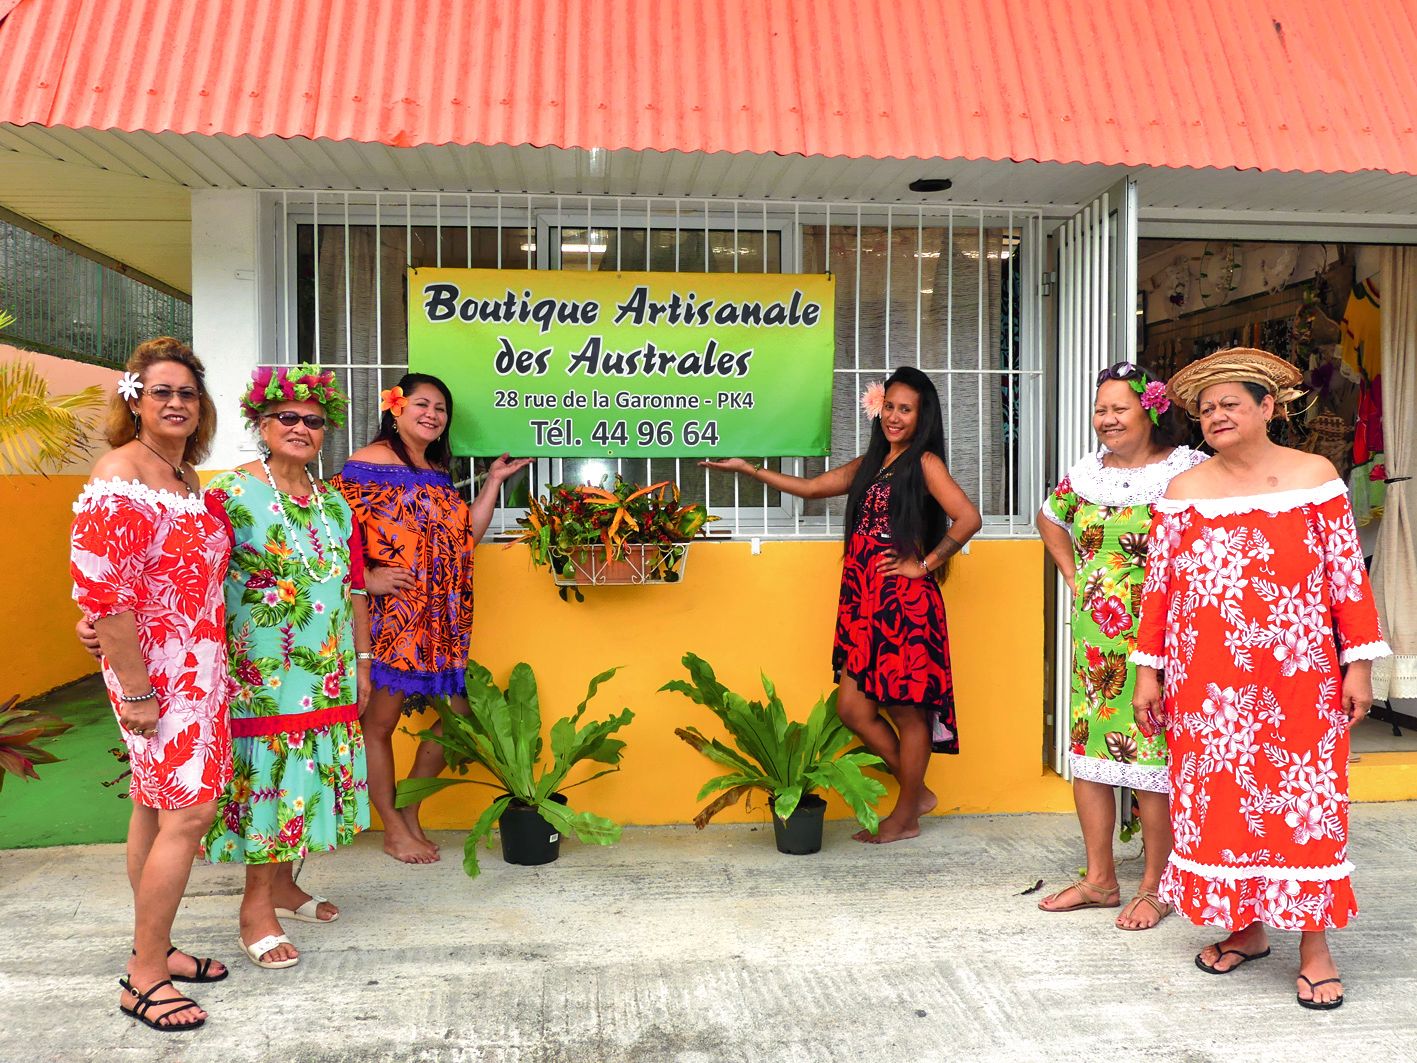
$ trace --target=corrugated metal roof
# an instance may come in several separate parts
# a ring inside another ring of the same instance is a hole
[[[22,0],[0,25],[0,122],[79,128],[344,140],[392,145],[497,144],[698,152],[745,152],[881,158],[954,158],[1327,172],[1417,173],[1417,30],[1410,0],[1367,0],[1362,4],[1196,0],[1103,5],[1084,0],[521,0],[503,3],[455,0]]]

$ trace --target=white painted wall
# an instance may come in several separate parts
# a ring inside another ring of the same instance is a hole
[[[263,209],[259,193],[242,190],[201,190],[192,192],[192,281],[194,349],[207,366],[207,383],[218,410],[218,429],[206,469],[228,469],[251,459],[255,452],[254,440],[239,412],[240,397],[254,368],[262,361],[275,361],[274,356],[262,358],[262,351],[275,352],[274,324],[263,311],[262,285],[275,283],[274,276],[262,268],[262,249],[266,240]]]

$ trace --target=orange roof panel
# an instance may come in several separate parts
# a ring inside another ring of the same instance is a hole
[[[510,144],[863,157],[977,158],[1181,167],[1230,167],[1293,171],[1417,173],[1417,32],[1411,0],[1367,0],[1363,4],[1198,0],[1099,5],[1087,0],[366,0],[0,0],[0,122],[68,127],[348,140],[389,144]]]

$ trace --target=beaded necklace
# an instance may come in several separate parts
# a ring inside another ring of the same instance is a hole
[[[324,528],[331,558],[327,563],[328,570],[324,576],[317,575],[300,536],[292,525],[284,506],[279,499],[284,493],[277,487],[267,460],[263,457],[260,462],[269,485],[277,497],[277,505],[288,537],[295,545],[300,555],[303,566],[313,581],[320,584],[326,583],[337,574],[339,570],[333,559],[336,539],[327,519],[322,498],[312,478],[310,494],[312,505]]]

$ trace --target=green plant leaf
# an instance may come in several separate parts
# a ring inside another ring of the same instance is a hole
[[[748,775],[736,773],[712,778],[703,784],[696,796],[696,800],[701,800],[715,791],[745,786],[753,788],[769,789],[767,779],[759,773]]]
[[[451,786],[468,784],[474,780],[459,778],[439,777],[435,778],[410,778],[399,781],[396,786],[396,796],[395,807],[400,809],[419,802]]]
[[[785,788],[775,796],[773,807],[774,812],[779,819],[786,820],[796,811],[804,791],[804,782],[799,782]]]
[[[477,820],[465,841],[463,868],[468,877],[475,878],[481,873],[477,858],[477,846],[480,840],[488,835],[494,822],[498,820],[512,800],[512,796],[507,794],[494,801]]]

